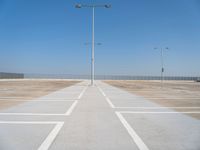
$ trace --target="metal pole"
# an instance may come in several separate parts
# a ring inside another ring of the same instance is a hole
[[[92,87],[94,85],[95,71],[95,56],[94,58],[95,52],[95,31],[94,33],[95,29],[95,7],[110,8],[111,8],[111,5],[107,4],[103,5],[93,5],[95,4],[91,5],[87,5],[77,4],[74,6],[77,8],[87,7],[88,8],[92,8],[92,12],[93,10],[92,15],[92,49],[91,56],[92,54],[91,63],[91,83]]]
[[[163,88],[163,84],[164,76],[163,78],[164,69],[163,56],[163,49],[161,47],[161,83]]]
[[[92,62],[91,67],[91,84],[93,87],[94,83],[94,72],[95,74],[94,68],[95,70],[94,61],[94,57],[95,43],[94,45],[95,41],[95,39],[94,35],[95,37],[94,32],[94,21],[95,17],[94,19],[95,11],[95,7],[93,7],[92,10],[93,10],[92,19],[92,58],[91,62],[92,60],[91,64]]]

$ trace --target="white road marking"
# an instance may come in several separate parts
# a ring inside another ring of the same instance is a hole
[[[54,121],[0,121],[0,124],[53,124],[62,123],[64,122]]]
[[[158,99],[171,100],[200,100],[200,98],[194,97],[196,98],[190,97],[181,98],[177,98],[169,97],[170,98],[164,97],[165,98],[161,97],[160,98],[158,97],[148,97],[144,98],[146,97],[140,97],[142,98],[149,99],[147,98],[152,99]]]
[[[72,112],[76,105],[77,105],[78,101],[77,99],[76,101],[74,101],[68,110],[64,113],[16,113],[8,112],[2,113],[4,112],[0,113],[0,115],[8,115],[23,116],[67,116],[71,115]]]
[[[78,101],[76,101],[78,100],[74,101],[70,108],[69,108],[65,114],[67,116],[71,115],[72,112],[76,105],[77,105]]]
[[[129,134],[132,138],[135,143],[139,149],[140,150],[149,150],[149,149],[146,145],[134,130],[128,123],[120,113],[121,112],[115,112],[121,122],[128,132]]]
[[[98,88],[104,97],[106,97],[106,95],[103,90],[99,87]]]
[[[79,95],[78,98],[79,99],[81,99],[84,93],[88,87],[89,86],[86,86]]]
[[[136,113],[134,114],[140,114],[138,113],[145,114],[183,114],[181,113],[190,114],[199,114],[200,112],[200,111],[187,111],[181,112],[171,111],[161,112],[157,111],[159,112],[155,112],[149,111],[151,112],[139,111],[117,111],[122,114],[123,113],[132,114]]]
[[[115,107],[111,101],[106,95],[103,90],[99,87],[98,88],[101,93],[105,98],[107,102],[111,108],[115,108]]]
[[[120,107],[114,105],[111,101],[106,95],[103,90],[99,87],[98,88],[104,97],[105,97],[111,108],[122,109],[200,109],[200,107],[122,107],[118,106]],[[139,101],[138,99],[134,99],[134,100],[138,100]]]
[[[106,97],[106,101],[107,101],[111,108],[115,108],[115,107],[108,97]]]
[[[23,97],[0,97],[0,99],[21,99],[25,97]],[[31,97],[26,97],[27,99],[31,99]]]
[[[67,116],[67,114],[63,113],[65,114],[61,114],[57,113],[59,114],[47,113],[0,113],[0,115],[11,116],[11,115],[16,116]]]
[[[114,108],[121,109],[200,109],[200,107],[115,107],[114,105]]]
[[[65,102],[66,101],[66,102],[70,101],[74,101],[77,99],[71,100],[73,99],[69,100],[63,100],[56,99],[52,100],[54,99],[50,100],[45,99],[37,100],[21,100],[17,99],[19,100],[13,99],[0,99],[0,101],[16,101],[29,102]]]
[[[59,124],[58,122],[52,131],[51,131],[47,137],[43,142],[38,149],[39,150],[48,150],[51,145],[55,139],[61,129],[64,124],[64,122],[59,122]]]
[[[0,124],[56,124],[52,131],[49,134],[45,139],[38,149],[39,150],[48,150],[51,145],[55,139],[61,129],[64,124],[64,122],[60,122],[46,121],[43,122],[39,121],[41,122],[35,121],[27,121],[29,122],[23,121],[0,121]]]

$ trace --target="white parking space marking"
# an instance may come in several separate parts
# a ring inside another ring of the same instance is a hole
[[[128,123],[120,113],[121,112],[116,112],[116,114],[123,125],[128,132],[129,134],[132,138],[136,145],[138,146],[139,150],[149,150],[149,149],[146,145],[134,130]]]
[[[64,122],[58,122],[54,128],[47,137],[38,149],[39,150],[48,150],[51,145],[61,129],[64,124]]]
[[[23,121],[0,121],[0,124],[48,124],[46,125],[51,124],[55,124],[55,127],[53,129],[45,139],[38,149],[39,150],[48,150],[51,145],[55,139],[61,129],[64,124],[64,122],[60,122],[44,121],[46,122],[39,121],[41,122],[37,121],[27,121],[29,122]]]
[[[106,97],[106,101],[107,101],[111,108],[115,108],[115,107],[108,97]]]
[[[4,112],[0,113],[0,115],[5,115],[12,116],[10,115],[19,116],[70,116],[72,112],[76,106],[78,102],[78,100],[57,100],[59,101],[55,100],[46,100],[42,98],[43,99],[39,98],[37,99],[33,102],[65,102],[65,101],[68,102],[73,102],[69,108],[65,113],[27,113],[29,112],[22,113],[18,112],[20,113]],[[78,97],[78,99],[81,99],[86,90],[87,90],[88,86],[88,84],[81,92]],[[31,102],[32,102],[34,101],[30,101]],[[27,102],[29,102],[28,100]]]
[[[125,109],[200,109],[200,107],[115,107],[114,105],[114,108]]]
[[[115,108],[115,106],[113,104],[103,91],[99,86],[98,88],[99,90],[105,98],[108,103],[109,104],[111,108]]]
[[[41,121],[0,121],[0,124],[54,124],[61,123],[63,122],[53,121],[43,121],[45,122]]]
[[[78,101],[74,101],[74,102],[65,114],[67,116],[71,115],[72,112],[76,105],[77,105]]]
[[[110,99],[110,98],[107,97],[103,90],[99,87],[98,88],[102,94],[106,99],[106,100],[110,106],[111,108],[122,109],[200,109],[200,107],[125,107],[115,106]],[[133,100],[139,100],[135,98],[136,99],[130,99]],[[139,96],[138,98],[140,98]]]
[[[103,90],[99,87],[98,88],[104,97],[106,97],[106,95]]]
[[[79,95],[78,98],[79,99],[81,99],[86,90],[87,90],[88,86],[86,86]]]
[[[149,149],[142,139],[130,125],[123,116],[122,114],[161,114],[184,114],[182,113],[189,114],[200,114],[200,111],[187,111],[185,110],[181,112],[179,112],[171,110],[169,109],[188,109],[186,110],[192,109],[192,110],[196,109],[200,109],[200,107],[163,107],[158,105],[154,105],[156,106],[147,103],[148,105],[144,107],[135,106],[133,107],[127,106],[129,107],[121,107],[115,106],[109,98],[105,93],[99,86],[98,88],[101,93],[105,98],[110,107],[114,109],[135,109],[135,111],[115,111],[115,113],[127,131],[129,135],[130,135],[137,146],[138,146],[139,150],[149,150]],[[138,101],[141,102],[142,105],[143,101],[140,101],[144,99],[145,98],[137,96],[132,98],[133,97],[127,98],[133,102],[136,102],[138,106],[137,100]],[[144,105],[146,102],[146,98],[144,101]],[[115,94],[117,94],[116,92]]]
[[[55,99],[49,100],[51,99],[45,99],[39,100],[41,99],[33,100],[23,100],[17,99],[19,100],[15,99],[0,99],[0,101],[16,101],[29,102],[33,101],[36,102],[61,102],[70,101],[74,101],[77,99],[71,100],[73,99],[69,100]]]
[[[78,90],[82,91],[80,93],[78,92],[68,93],[70,92],[68,90],[64,91],[65,89],[61,91],[54,92],[46,96],[35,99],[26,98],[30,100],[23,100],[22,98],[18,97],[0,97],[0,101],[22,101],[27,102],[28,104],[28,106],[32,103],[29,103],[28,102],[47,102],[57,102],[56,104],[60,104],[59,102],[68,102],[72,102],[72,104],[70,103],[70,107],[68,109],[65,113],[36,113],[26,113],[26,110],[25,113],[5,112],[0,113],[0,115],[11,116],[55,116],[70,116],[77,105],[79,100],[80,100],[87,89],[88,87],[88,85],[82,89],[82,87],[78,87],[78,89],[74,88],[73,90],[80,91]],[[55,126],[44,140],[38,149],[39,150],[48,150],[51,145],[60,131],[64,124],[64,122],[58,121],[0,121],[0,124],[45,124],[49,125],[51,124],[55,124]],[[78,94],[78,98],[76,95],[77,98],[70,98],[71,97],[73,93],[75,94],[77,93]],[[39,105],[39,103],[35,103],[33,104]],[[15,108],[19,108],[22,109],[19,106]],[[69,98],[68,95],[67,94],[69,94]],[[11,109],[12,111],[14,110],[12,109]]]
[[[190,114],[200,114],[200,111],[190,111],[192,112],[188,111],[179,112],[175,111],[163,111],[165,112],[157,111],[159,112],[151,111],[147,112],[143,111],[118,111],[119,113],[134,114],[141,114],[139,113],[144,114],[183,114],[181,113]]]
[[[77,105],[78,101],[76,100],[77,101],[73,101],[73,102],[69,108],[65,113],[19,113],[21,112],[17,113],[14,113],[10,112],[12,113],[7,112],[3,113],[5,112],[0,113],[0,115],[12,115],[19,116],[17,115],[22,116],[67,116],[71,115],[72,112],[76,105]]]
[[[135,143],[139,149],[140,150],[149,150],[149,149],[142,140],[133,129],[124,118],[120,113],[121,112],[115,112],[119,119],[122,123],[128,132],[129,134],[132,138]],[[111,108],[115,108],[115,106],[113,104],[103,91],[99,86],[98,88],[102,94],[103,95],[110,106]]]
[[[0,113],[0,115],[10,116],[14,115],[12,116],[68,116],[64,113],[65,114],[59,114],[45,113]]]

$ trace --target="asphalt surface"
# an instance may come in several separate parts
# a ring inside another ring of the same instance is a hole
[[[113,87],[100,81],[96,81],[95,86],[89,86],[89,81],[83,81],[83,82],[52,93],[48,95],[19,105],[2,111],[0,113],[0,150],[55,150],[127,150],[200,150],[200,121],[181,113],[179,113],[171,109],[163,107],[141,97],[136,96],[118,88]],[[198,112],[184,112],[187,113],[200,113]]]

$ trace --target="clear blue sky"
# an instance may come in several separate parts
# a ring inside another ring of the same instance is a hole
[[[166,75],[200,75],[200,0],[92,0],[83,0],[79,1],[69,0],[0,0],[0,72],[50,73],[83,74],[90,74],[90,66],[91,46],[83,43],[91,41],[91,9],[75,9],[73,5],[80,2],[88,4],[93,3],[101,4],[108,3],[112,4],[112,9],[104,9],[100,8],[96,10],[96,42],[101,42],[103,45],[96,47],[96,74],[115,74],[138,75],[160,75],[160,53],[152,48],[157,47],[169,47],[170,51],[164,52]]]

